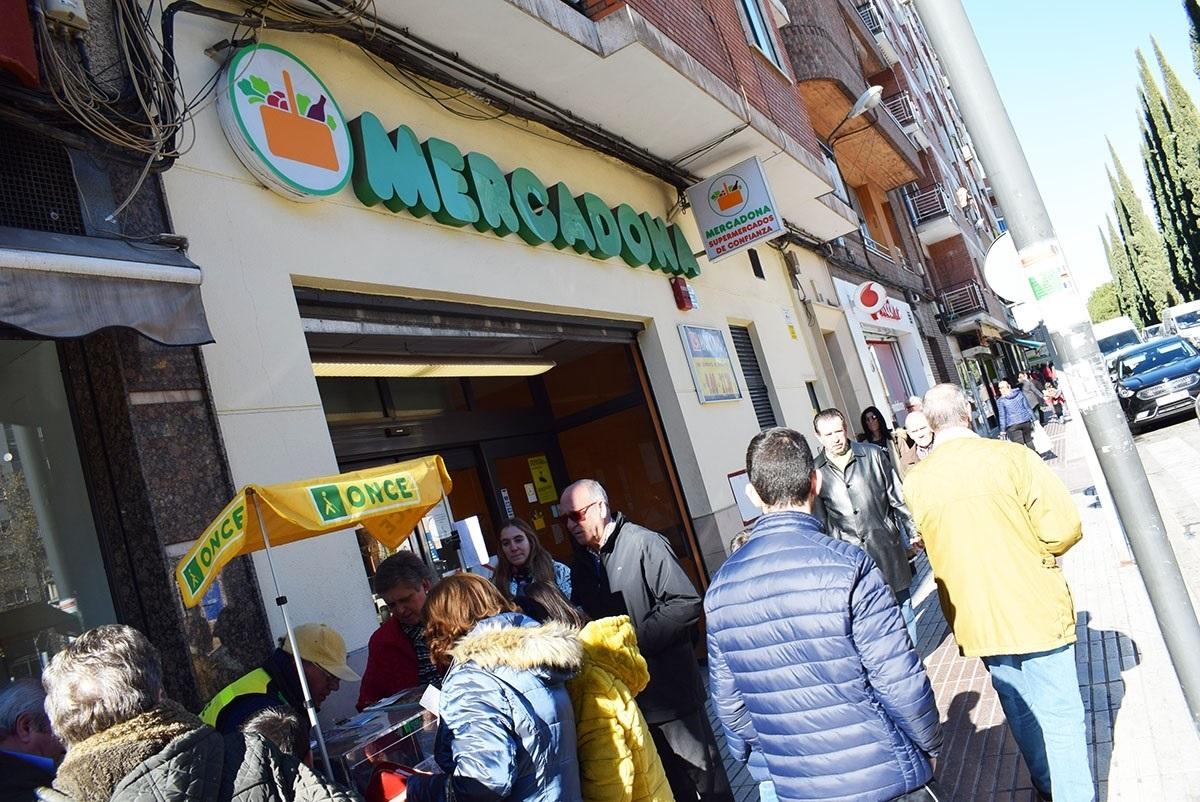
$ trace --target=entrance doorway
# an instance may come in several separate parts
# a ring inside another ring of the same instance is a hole
[[[483,333],[464,338],[460,320],[451,334],[431,336],[426,326],[419,335],[374,338],[370,343],[372,359],[385,350],[411,360],[412,354],[439,354],[443,365],[463,365],[463,372],[489,375],[402,377],[318,377],[318,384],[340,470],[352,470],[430,454],[442,455],[454,484],[447,501],[455,521],[477,515],[489,555],[497,555],[499,530],[507,518],[516,517],[528,521],[554,559],[569,565],[573,560],[572,538],[559,520],[558,497],[569,482],[583,478],[596,479],[607,489],[612,509],[667,537],[680,563],[699,589],[707,585],[695,538],[632,334],[604,339],[571,339],[571,328],[558,324],[552,336],[532,337],[527,323],[520,359],[496,358],[496,342]],[[314,362],[361,358],[361,354],[328,351],[331,338],[315,331],[308,336]],[[374,541],[363,537],[364,559],[369,574],[384,556]],[[451,548],[439,548],[434,567],[446,573],[459,568]],[[530,351],[545,369],[535,375],[503,375],[525,369]]]
[[[902,419],[906,401],[913,393],[913,388],[898,343],[894,340],[867,340],[878,371],[884,381],[893,421]]]

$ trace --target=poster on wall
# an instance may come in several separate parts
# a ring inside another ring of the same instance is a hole
[[[719,329],[680,324],[679,329],[699,401],[703,403],[738,400],[742,397],[723,332]]]

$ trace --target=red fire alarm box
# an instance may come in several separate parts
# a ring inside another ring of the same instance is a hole
[[[677,308],[683,311],[688,311],[694,309],[696,305],[694,295],[689,286],[686,278],[677,275],[669,280],[672,288]]]
[[[39,84],[38,64],[34,46],[34,37],[25,0],[0,0],[0,20],[4,21],[0,26],[0,69],[11,74],[27,88],[37,88]]]

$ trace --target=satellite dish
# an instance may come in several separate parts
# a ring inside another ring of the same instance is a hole
[[[1042,322],[1042,316],[1039,308],[1037,304],[1032,302],[1022,302],[1011,307],[1010,310],[1016,325],[1021,331],[1030,332],[1037,328]]]
[[[1028,281],[1020,258],[1010,233],[1006,232],[994,241],[987,253],[983,272],[987,283],[994,292],[1010,303],[1023,304],[1035,304],[1035,299]]]

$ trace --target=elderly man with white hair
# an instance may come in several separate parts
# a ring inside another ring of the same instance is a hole
[[[903,487],[911,514],[925,543],[944,614],[963,655],[979,657],[989,671],[1010,728],[1040,797],[1058,802],[1089,802],[1095,798],[1075,659],[1076,619],[1072,598],[1057,560],[1083,536],[1080,516],[1065,485],[1035,452],[1015,443],[981,438],[970,429],[970,405],[961,387],[941,383],[927,392],[923,409],[936,438],[936,448],[909,472]]]
[[[220,734],[164,695],[159,653],[143,634],[128,626],[106,625],[88,631],[56,655],[42,676],[46,692],[46,710],[53,728],[69,749],[51,788],[38,792],[43,802],[140,802],[145,799],[160,802],[350,802],[355,799],[256,735]]]
[[[63,756],[63,746],[54,734],[44,709],[45,692],[37,679],[16,679],[0,689],[0,800],[7,802],[22,802],[35,799],[36,789],[50,784],[54,777],[57,761]]]

